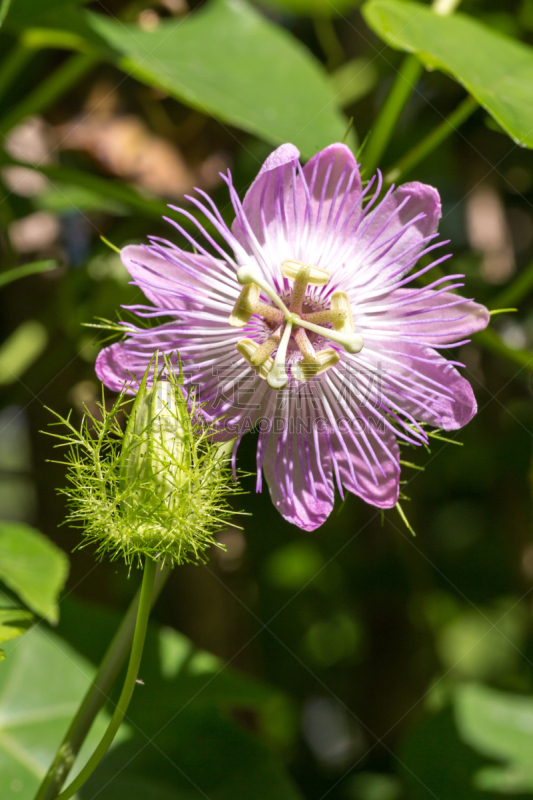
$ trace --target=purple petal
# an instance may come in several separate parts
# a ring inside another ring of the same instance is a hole
[[[346,145],[337,143],[329,146],[314,156],[303,169],[303,176],[307,184],[307,191],[304,191],[302,177],[298,182],[298,201],[302,218],[309,203],[309,217],[313,230],[313,242],[318,243],[322,237],[339,230],[349,216],[360,210],[362,187],[359,169],[353,154]],[[309,256],[311,263],[316,263],[310,251]]]
[[[386,344],[388,360],[383,358],[381,366],[383,373],[383,396],[392,396],[401,408],[418,420],[444,430],[455,430],[467,424],[477,411],[477,405],[471,385],[452,364],[431,348],[404,342]],[[402,383],[402,377],[406,381],[398,388],[397,378]]]
[[[324,523],[332,511],[334,503],[333,472],[327,448],[323,438],[316,433],[314,437],[312,432],[288,433],[286,425],[282,433],[270,432],[263,463],[263,469],[269,488],[272,501],[278,510],[287,521],[307,531],[314,530]]]
[[[361,455],[361,449],[365,449],[366,445],[360,434],[355,433],[355,438],[360,440],[358,448],[351,436],[345,434],[343,438],[349,457],[349,462],[344,448],[335,444],[335,454],[341,479],[345,488],[362,498],[365,502],[380,508],[393,508],[398,500],[400,472],[399,459],[399,448],[395,436],[382,422],[380,415],[373,416],[365,413],[364,418],[368,434],[371,425],[376,435],[369,439],[375,457],[379,463],[380,469],[371,464],[372,469]]]
[[[139,383],[143,373],[137,365],[134,366],[128,356],[127,350],[122,342],[118,342],[100,351],[96,360],[95,371],[98,378],[106,386],[112,390],[119,392],[130,384],[133,380],[133,376],[137,376],[137,384]],[[144,365],[144,370],[146,370],[149,360],[149,358]],[[133,383],[132,390],[135,390],[135,383]],[[134,371],[132,375],[132,365]]]
[[[490,314],[486,307],[473,301],[452,293],[443,291],[399,289],[392,292],[387,299],[389,310],[382,326],[392,330],[396,330],[402,334],[435,345],[453,343],[486,328],[490,320]]]
[[[291,144],[285,144],[276,149],[265,161],[258,174],[245,196],[242,206],[250,227],[262,246],[265,242],[265,227],[275,226],[280,221],[276,214],[276,185],[280,179],[283,186],[288,188],[292,175],[293,165],[299,161],[299,151]],[[240,244],[249,252],[249,243],[248,238],[243,231],[237,216],[232,226],[232,232]]]
[[[441,214],[441,205],[438,191],[431,186],[416,182],[402,185],[384,198],[370,214],[360,232],[360,236],[357,246],[365,264],[370,266],[375,278],[382,281],[387,277],[383,274],[382,267],[393,262],[394,266],[388,268],[387,273],[396,272],[402,267],[406,267],[423,248],[429,237],[435,235]]]
[[[151,302],[159,308],[178,309],[188,307],[182,293],[186,286],[191,294],[193,289],[203,286],[199,280],[170,261],[161,254],[155,252],[152,248],[141,245],[129,245],[120,251],[120,256],[124,265],[137,285]],[[181,253],[188,261],[190,253]]]

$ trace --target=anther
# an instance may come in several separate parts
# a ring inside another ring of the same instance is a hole
[[[296,279],[301,268],[308,268],[309,272],[308,283],[316,285],[324,285],[328,283],[331,275],[324,269],[295,260],[290,259],[282,261],[281,272],[286,278],[294,280]]]
[[[340,359],[338,352],[331,348],[316,352],[316,363],[307,362],[303,359],[292,367],[291,373],[295,380],[301,383],[305,382],[311,378],[321,374],[337,364]]]
[[[292,316],[287,322],[281,341],[277,350],[272,368],[268,374],[266,379],[269,386],[273,389],[283,389],[288,383],[288,376],[286,370],[285,363],[288,344],[293,324]]]
[[[289,310],[275,291],[266,281],[264,281],[259,271],[250,265],[242,265],[237,271],[237,278],[240,283],[244,285],[254,283],[262,289],[266,295],[272,299],[275,304],[279,307],[286,317],[287,319],[291,316]]]
[[[250,362],[252,366],[258,366],[264,363],[272,353],[279,345],[281,340],[281,326],[277,331],[261,344],[260,344],[255,352],[251,357]]]
[[[236,302],[232,312],[229,318],[229,324],[234,327],[242,327],[248,323],[256,310],[256,304],[259,299],[260,289],[255,283],[249,283],[243,287]]]
[[[344,333],[354,333],[354,328],[353,319],[350,305],[348,297],[346,293],[341,291],[335,291],[331,297],[331,307],[332,311],[337,313],[340,312],[344,314],[344,318],[342,321],[338,319],[331,320],[334,330]]]
[[[268,357],[259,365],[252,362],[252,358],[260,347],[256,342],[249,338],[244,338],[236,344],[236,348],[239,353],[245,360],[258,374],[262,379],[267,379],[274,363],[272,358]]]

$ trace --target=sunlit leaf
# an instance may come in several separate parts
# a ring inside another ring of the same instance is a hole
[[[125,70],[150,85],[158,86],[183,102],[224,122],[255,134],[273,144],[292,142],[308,157],[332,142],[342,140],[348,124],[340,111],[322,68],[314,58],[295,38],[240,0],[212,0],[208,5],[183,20],[162,20],[155,30],[148,31],[96,14],[87,15],[92,27],[118,54],[118,63]]]
[[[489,758],[508,763],[505,767],[483,767],[476,775],[476,783],[480,788],[516,792],[533,791],[533,697],[502,692],[477,684],[467,684],[458,688],[455,694],[455,709],[457,725],[461,738],[477,751]]]
[[[499,674],[505,674],[514,664],[526,638],[529,625],[529,615],[526,607],[516,602],[516,598],[499,598],[493,605],[482,609],[466,609],[442,626],[437,635],[436,642],[436,649],[447,671],[473,679],[491,678]]]
[[[21,522],[0,522],[0,580],[20,598],[33,611],[53,623],[57,622],[59,615],[57,601],[68,574],[69,563],[66,554],[55,545],[45,536],[38,531]]]
[[[15,639],[6,644],[7,659],[0,666],[0,767],[2,800],[32,800],[93,676],[93,667],[58,637],[36,626],[21,639]],[[83,765],[101,737],[106,725],[107,715],[103,714],[96,721],[71,775],[74,775]]]
[[[533,49],[490,29],[480,22],[460,13],[445,17],[439,16],[420,4],[401,0],[370,0],[363,7],[364,18],[370,27],[393,48],[415,53],[428,68],[435,68],[447,72],[467,89],[515,141],[528,147],[533,147]]]

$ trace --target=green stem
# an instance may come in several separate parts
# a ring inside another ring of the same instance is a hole
[[[147,629],[153,591],[158,564],[155,560],[147,557],[145,563],[143,578],[137,614],[132,647],[127,673],[121,694],[106,732],[87,763],[74,780],[61,794],[57,796],[57,800],[67,800],[75,795],[78,790],[82,787],[104,757],[121,725],[133,695],[139,670]]]
[[[473,338],[474,342],[481,345],[485,349],[518,365],[529,372],[533,373],[533,353],[525,350],[509,348],[492,328],[488,328],[475,334]]]
[[[479,106],[477,102],[473,97],[468,97],[462,101],[458,107],[431,132],[400,159],[389,171],[385,177],[385,182],[390,184],[401,179],[422,161],[465,122]]]
[[[423,66],[414,54],[409,54],[403,61],[370,135],[363,160],[365,173],[373,173],[379,163],[392,135],[397,122],[411,94],[423,71]],[[443,16],[451,14],[460,4],[461,0],[433,0],[432,9],[436,14]]]
[[[54,800],[60,792],[78,753],[96,717],[105,703],[131,649],[136,623],[141,590],[136,594],[106,652],[97,673],[76,714],[36,795],[35,800]],[[151,602],[152,608],[157,600],[171,572],[169,567],[157,571]]]
[[[0,99],[33,55],[35,51],[19,42],[11,49],[0,65]]]
[[[530,293],[533,288],[533,262],[529,262],[531,263],[523,269],[511,283],[507,286],[488,304],[491,309],[511,307],[515,307]]]
[[[342,45],[337,36],[333,21],[329,18],[321,16],[314,16],[313,21],[316,36],[323,52],[326,57],[329,70],[333,70],[341,64],[345,59],[345,54]]]
[[[379,163],[392,135],[401,114],[411,94],[423,71],[423,67],[420,61],[413,55],[408,55],[403,61],[385,101],[373,127],[363,158],[364,169],[367,175],[373,173]]]
[[[24,118],[37,113],[49,106],[61,96],[74,84],[95,66],[98,60],[95,56],[86,54],[76,54],[67,59],[63,64],[17,105],[6,114],[0,121],[0,134],[4,135]]]

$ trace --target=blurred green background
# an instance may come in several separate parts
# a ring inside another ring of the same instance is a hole
[[[445,269],[467,274],[464,294],[493,307],[519,307],[493,319],[490,332],[457,349],[478,399],[479,413],[464,431],[403,455],[421,469],[404,468],[405,512],[417,536],[412,535],[394,510],[383,515],[354,496],[338,502],[326,525],[309,535],[285,522],[250,477],[238,505],[251,514],[242,530],[222,531],[226,552],[213,552],[207,566],[177,568],[155,608],[151,638],[127,727],[113,750],[79,797],[108,799],[311,800],[467,800],[533,796],[533,697],[531,457],[533,419],[533,154],[510,139],[484,109],[479,108],[438,148],[403,177],[436,185],[443,199],[442,235],[455,255]],[[75,550],[80,535],[62,526],[65,500],[55,492],[66,480],[46,430],[51,408],[80,422],[84,403],[93,411],[100,394],[93,363],[106,334],[82,324],[117,318],[119,307],[139,297],[117,255],[99,239],[103,235],[119,247],[156,235],[173,236],[161,215],[195,186],[208,190],[229,222],[232,210],[218,172],[230,167],[239,191],[244,194],[265,157],[282,141],[295,141],[305,157],[347,134],[354,149],[365,142],[404,56],[376,37],[353,0],[272,0],[265,3],[108,0],[86,4],[56,0],[4,0],[0,7],[1,277],[25,264],[44,261],[43,271],[0,284],[0,514],[8,531],[17,523],[39,530],[69,555],[70,567],[56,628],[42,620],[23,636],[6,642],[7,659],[0,665],[0,781],[3,800],[30,800],[140,578],[120,564],[96,563],[90,550]],[[381,165],[386,172],[465,98],[464,89],[441,71],[424,71],[403,111]],[[460,9],[502,35],[533,44],[533,1],[464,0]],[[0,534],[0,573],[6,608],[19,596],[39,617],[54,621],[54,613],[19,591],[3,565]],[[250,433],[239,447],[239,466],[254,472],[256,437]]]

